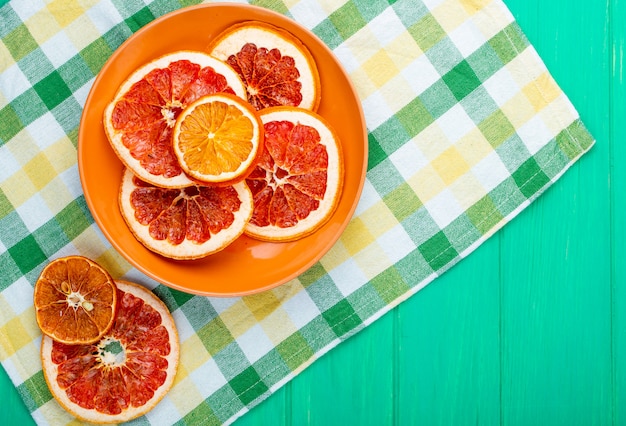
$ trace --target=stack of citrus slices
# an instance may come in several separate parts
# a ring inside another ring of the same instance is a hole
[[[41,360],[45,380],[53,396],[69,413],[82,420],[95,423],[113,423],[127,421],[147,413],[162,399],[172,386],[176,374],[179,358],[179,346],[178,335],[174,321],[166,306],[148,289],[130,282],[113,280],[107,271],[95,262],[82,256],[68,256],[53,260],[43,269],[35,285],[34,302],[37,322],[43,334],[41,345]]]
[[[232,26],[216,37],[204,52],[177,51],[156,59],[138,69],[123,82],[104,114],[104,126],[111,145],[126,168],[120,188],[120,210],[132,233],[147,248],[166,257],[176,259],[198,259],[222,250],[243,234],[266,241],[292,241],[313,233],[329,219],[339,202],[343,178],[343,160],[341,146],[336,134],[316,111],[320,102],[320,80],[316,64],[308,49],[292,34],[269,24],[257,21],[247,21]]]

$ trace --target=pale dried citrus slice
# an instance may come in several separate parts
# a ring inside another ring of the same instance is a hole
[[[55,341],[47,336],[43,337],[40,352],[45,380],[52,394],[62,407],[80,420],[96,423],[107,423],[124,422],[147,413],[164,397],[174,382],[179,361],[179,343],[177,330],[173,318],[164,303],[145,287],[125,281],[117,281],[118,307],[113,325],[109,332],[93,344],[68,345]]]
[[[171,136],[177,117],[185,107],[199,98],[208,94],[226,92],[245,98],[246,94],[244,86],[235,71],[223,62],[202,52],[188,51],[177,51],[154,60],[138,69],[123,82],[114,98],[106,108],[104,114],[104,125],[107,136],[113,148],[124,164],[145,181],[164,187],[182,187],[193,184],[180,167],[172,149]]]
[[[336,208],[340,198],[343,183],[344,167],[341,145],[337,135],[324,119],[315,113],[304,109],[289,107],[275,107],[261,111],[260,117],[264,124],[265,138],[265,145],[263,153],[256,167],[245,179],[254,196],[254,212],[244,232],[249,236],[266,241],[287,241],[299,239],[314,232],[328,220]]]
[[[34,290],[34,304],[37,322],[42,332],[60,342],[71,344],[79,344],[97,341],[108,331],[112,324],[117,301],[114,281],[106,270],[95,262],[85,257],[79,256],[68,256],[53,260],[45,266],[36,282]]]
[[[309,50],[297,37],[285,30],[261,21],[246,21],[232,26],[217,36],[207,49],[210,54],[226,62],[237,72],[247,88],[249,102],[258,110],[272,106],[295,106],[316,111],[320,101],[320,78],[316,63]]]
[[[255,111],[245,100],[228,94],[213,94],[198,99],[181,112],[174,128],[172,140],[175,154],[183,170],[192,178],[202,183],[231,183],[242,179],[251,167],[262,150],[263,138],[262,125]]]
[[[159,187],[143,182],[126,169],[122,181],[119,200],[121,213],[135,237],[149,249],[166,257],[176,259],[197,259],[222,250],[241,235],[252,213],[253,205],[251,192],[243,181],[229,186],[192,186],[180,189]]]

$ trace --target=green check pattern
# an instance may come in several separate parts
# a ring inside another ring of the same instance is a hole
[[[339,241],[314,267],[285,285],[258,295],[227,299],[199,297],[175,291],[145,277],[126,262],[101,234],[88,211],[79,180],[76,156],[78,126],[83,105],[95,76],[115,49],[134,32],[157,17],[196,2],[177,0],[90,2],[55,0],[48,2],[6,2],[0,9],[0,292],[0,360],[38,425],[68,424],[74,419],[57,405],[44,383],[39,357],[40,333],[36,324],[32,302],[33,284],[47,261],[63,255],[81,254],[97,260],[115,276],[146,284],[167,304],[177,322],[182,348],[180,368],[174,387],[156,408],[134,424],[230,424],[325,353],[408,298],[467,255],[519,213],[552,184],[595,143],[570,102],[558,86],[501,0],[337,0],[332,2],[263,0],[252,2],[288,15],[317,34],[335,53],[351,77],[361,98],[369,132],[368,172],[362,196],[355,215]]]

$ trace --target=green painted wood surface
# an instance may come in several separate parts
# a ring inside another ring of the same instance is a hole
[[[626,230],[626,88],[624,84],[624,48],[626,41],[626,0],[504,0],[598,142],[594,148],[539,199],[469,257],[405,303],[323,357],[263,403],[237,421],[237,425],[506,425],[626,425]],[[4,372],[0,370],[0,424],[33,424],[32,419]]]

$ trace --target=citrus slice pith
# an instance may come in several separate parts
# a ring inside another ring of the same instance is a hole
[[[117,281],[117,294],[119,305],[113,326],[108,333],[95,343],[80,345],[66,345],[44,336],[42,340],[41,355],[44,377],[52,394],[62,407],[81,420],[97,423],[110,423],[127,421],[144,414],[153,408],[171,388],[177,371],[180,350],[176,327],[168,308],[152,292],[140,285],[123,281]]]
[[[245,230],[245,234],[254,238],[267,241],[291,241],[310,235],[326,223],[338,205],[342,189],[344,171],[343,156],[340,142],[335,133],[325,120],[315,113],[304,109],[289,107],[276,107],[261,111],[260,118],[264,124],[265,138],[264,151],[256,167],[248,176],[246,182],[252,192],[254,200],[254,212]]]
[[[132,233],[146,248],[168,258],[186,260],[197,259],[222,250],[240,236],[252,213],[253,207],[252,196],[244,181],[228,186],[204,186],[196,185],[180,189],[159,187],[143,182],[126,169],[122,179],[119,202],[121,212]]]
[[[255,111],[245,100],[228,94],[215,94],[202,97],[191,104],[179,115],[173,131],[173,148],[180,165],[189,176],[202,183],[231,183],[242,179],[254,163],[258,155],[262,150],[263,138],[262,125]]]
[[[42,332],[60,342],[71,344],[80,344],[89,343],[99,340],[109,329],[113,322],[117,301],[115,283],[107,271],[95,262],[82,256],[68,256],[53,260],[43,269],[35,285],[34,292],[34,303],[37,323]]]
[[[171,135],[177,117],[186,106],[202,96],[214,93],[230,93],[245,99],[246,95],[245,89],[236,72],[222,61],[202,52],[188,51],[177,51],[154,60],[139,68],[122,83],[115,97],[105,109],[103,121],[107,136],[114,150],[124,164],[145,181],[164,187],[184,187],[192,183],[179,166],[171,145]]]
[[[208,47],[208,52],[213,56],[226,62],[238,73],[247,90],[249,102],[258,110],[268,107],[285,105],[299,107],[316,111],[320,102],[320,78],[316,63],[310,52],[302,42],[288,31],[260,21],[245,21],[230,27],[219,35]]]

